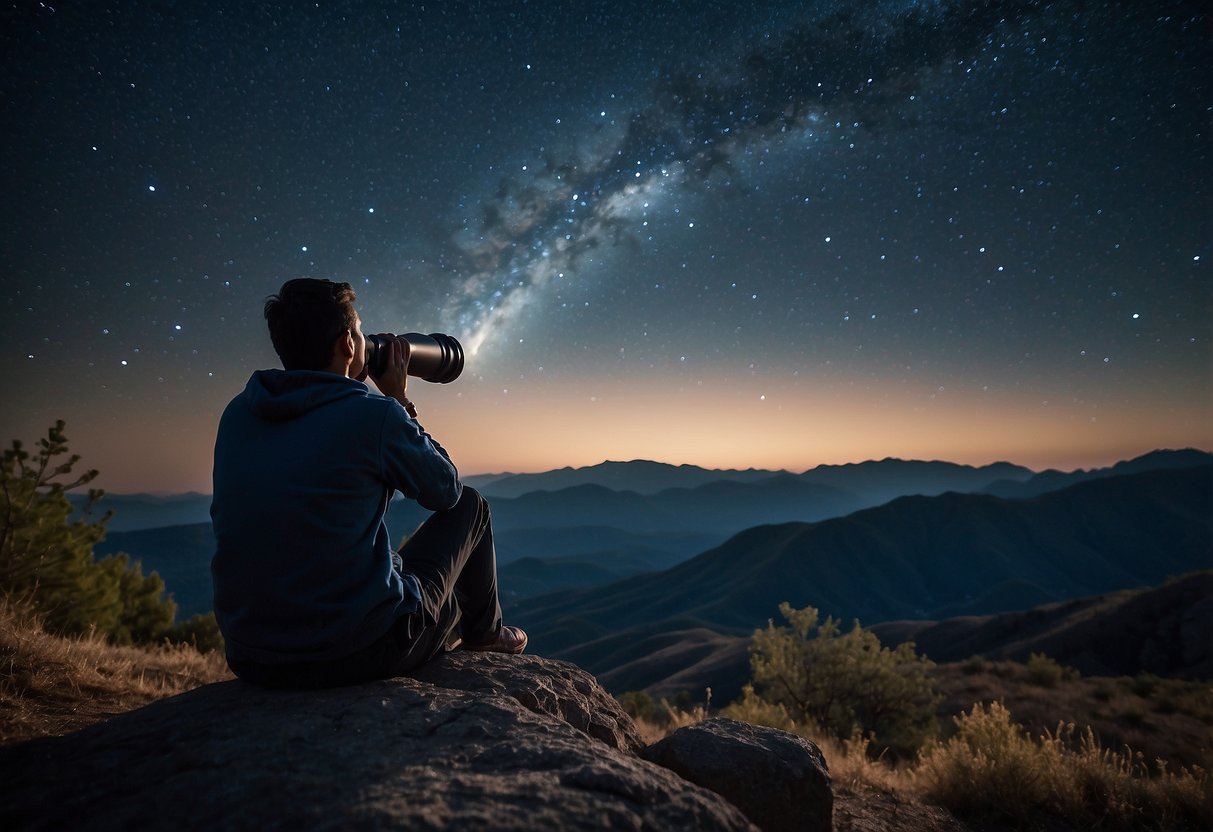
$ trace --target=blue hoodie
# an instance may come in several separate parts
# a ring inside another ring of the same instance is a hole
[[[447,454],[394,399],[372,393],[364,383],[337,374],[319,371],[264,370],[253,373],[244,391],[228,405],[219,424],[214,458],[212,518],[218,548],[212,562],[215,614],[231,658],[273,664],[337,659],[365,647],[388,632],[395,620],[420,609],[420,593],[416,577],[393,570],[391,541],[383,518],[394,490],[432,510],[449,509],[459,500],[462,486]]]

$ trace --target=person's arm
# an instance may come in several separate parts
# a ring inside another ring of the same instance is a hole
[[[385,478],[390,485],[431,511],[451,508],[459,499],[462,489],[457,470],[446,450],[424,430],[416,420],[417,412],[415,405],[407,398],[407,368],[409,356],[409,344],[401,339],[390,337],[388,357],[383,374],[373,379],[383,393],[399,402],[407,416],[390,412],[385,416],[382,455]]]
[[[456,467],[443,447],[424,430],[419,423],[394,403],[388,402],[383,425],[381,453],[382,475],[386,482],[407,497],[416,500],[422,507],[432,511],[444,510],[453,507],[461,497],[462,487]]]

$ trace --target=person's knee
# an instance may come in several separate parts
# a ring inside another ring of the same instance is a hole
[[[473,511],[478,515],[483,517],[483,522],[487,523],[491,517],[491,512],[489,504],[487,500],[480,492],[473,488],[465,485],[462,490],[462,494],[456,508],[468,511]]]

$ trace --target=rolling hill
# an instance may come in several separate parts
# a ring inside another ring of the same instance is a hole
[[[913,639],[918,652],[938,663],[960,662],[977,655],[992,660],[1026,661],[1032,653],[1042,653],[1089,676],[1153,674],[1166,677],[1213,680],[1213,573],[1199,571],[1151,588],[1085,597],[1020,611],[933,621],[895,621],[869,627],[888,648]],[[735,699],[750,676],[749,635],[726,635],[679,620],[667,631],[659,624],[631,628],[559,651],[553,655],[595,669],[596,676],[613,693],[644,689],[655,697],[672,697],[684,691],[698,699],[711,687],[714,701],[723,703]]]
[[[1042,653],[1087,675],[1132,675],[1143,672],[1163,676],[1213,680],[1213,571],[1193,573],[1148,590],[1130,590],[1064,601],[1027,610],[984,616],[967,616],[938,621],[901,621],[881,623],[871,628],[885,645],[914,641],[918,650],[938,662],[960,661],[976,654],[991,659],[1027,660],[1032,653]]]
[[[1213,566],[1213,466],[1104,478],[1027,500],[1007,500],[985,495],[948,493],[937,497],[905,497],[872,509],[817,523],[792,523],[748,529],[715,548],[666,571],[587,591],[542,596],[519,604],[511,619],[529,629],[535,650],[557,655],[579,644],[638,627],[670,630],[686,624],[742,635],[774,616],[781,601],[814,606],[845,621],[855,617],[869,625],[888,620],[1002,612],[1088,595],[1157,584],[1169,577]]]

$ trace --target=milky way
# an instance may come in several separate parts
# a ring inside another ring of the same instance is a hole
[[[550,156],[520,176],[507,177],[483,206],[483,222],[461,249],[470,275],[460,283],[444,314],[449,327],[464,333],[473,355],[490,335],[532,302],[551,281],[562,278],[586,251],[618,242],[668,190],[702,184],[716,175],[729,182],[737,176],[737,158],[761,144],[774,145],[778,153],[795,154],[801,139],[847,126],[855,130],[886,124],[900,101],[912,97],[930,71],[1005,36],[1021,37],[1008,18],[1020,26],[1053,23],[1079,5],[1012,2],[982,4],[913,2],[836,7],[828,4],[787,33],[741,56],[736,64],[671,70],[654,85],[651,104],[621,120],[616,134],[579,157],[560,159]]]

